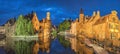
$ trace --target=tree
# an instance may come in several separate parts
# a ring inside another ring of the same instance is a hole
[[[18,18],[17,22],[16,23],[16,28],[15,35],[19,36],[20,35],[33,35],[34,33],[32,22],[29,20],[24,18],[24,16],[20,15]]]
[[[59,31],[64,31],[70,29],[70,24],[71,24],[69,20],[66,20],[61,23],[60,24],[58,27],[58,31],[61,32]]]
[[[56,39],[57,36],[57,30],[55,29],[53,29],[51,33]]]
[[[21,15],[17,18],[19,19],[16,21],[16,26],[15,35],[17,36],[22,35],[25,36],[23,35],[27,36],[35,34],[34,33],[33,26],[31,20],[25,18],[25,17]],[[15,41],[15,53],[18,54],[32,54],[32,45],[34,45],[29,43],[31,42],[24,41]]]

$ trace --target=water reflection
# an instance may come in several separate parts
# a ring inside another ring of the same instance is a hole
[[[70,36],[58,36],[54,39],[50,39],[50,37],[45,39],[46,38],[39,39],[39,41],[25,42],[27,41],[19,41],[14,45],[16,45],[15,50],[16,50],[21,53],[22,51],[22,54],[25,54],[27,52],[31,52],[28,54],[94,54],[93,49],[92,48],[87,46],[84,41],[85,39],[85,38],[81,36],[81,37],[76,36],[72,36],[68,35]],[[0,48],[0,52],[1,54],[1,50]],[[2,54],[4,54],[3,52]]]
[[[0,48],[0,54],[6,54],[5,50],[1,47]]]
[[[76,54],[74,52],[70,47],[66,48],[62,45],[58,39],[57,37],[56,39],[52,40],[50,46],[50,50],[49,54]],[[45,52],[39,51],[39,54],[48,54]]]
[[[73,49],[75,53],[76,54],[94,54],[93,48],[89,47],[86,45],[84,39],[85,41],[85,38],[81,36],[77,36],[69,35],[64,37],[66,38],[66,39],[70,41],[72,51]]]

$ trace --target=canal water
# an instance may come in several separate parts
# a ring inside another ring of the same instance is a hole
[[[48,54],[76,54],[74,52],[70,47],[66,48],[61,44],[57,38],[55,39],[51,42],[50,49],[50,53]],[[39,51],[39,54],[46,54],[48,53],[44,52]]]
[[[6,53],[4,49],[0,47],[0,54],[6,54]]]
[[[59,41],[57,37],[56,39],[52,40],[51,44],[50,45],[50,50],[49,54],[75,54],[73,50],[69,47],[65,48]],[[6,54],[5,50],[2,48],[0,48],[0,54]],[[48,54],[46,52],[42,52],[40,50],[38,54]]]

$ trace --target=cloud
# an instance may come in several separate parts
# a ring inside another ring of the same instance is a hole
[[[53,7],[49,7],[47,8],[42,8],[41,11],[56,11],[58,9]]]

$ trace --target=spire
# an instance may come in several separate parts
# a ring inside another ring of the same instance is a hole
[[[50,20],[50,12],[47,12],[46,18],[48,19],[46,20]]]
[[[84,15],[83,10],[81,7],[79,18],[80,23],[83,23],[84,19]]]
[[[83,9],[81,7],[80,12],[80,14],[83,14]]]
[[[38,20],[36,13],[37,12],[33,12],[33,18],[37,20]]]
[[[33,12],[33,15],[36,16],[36,14],[37,13]]]

